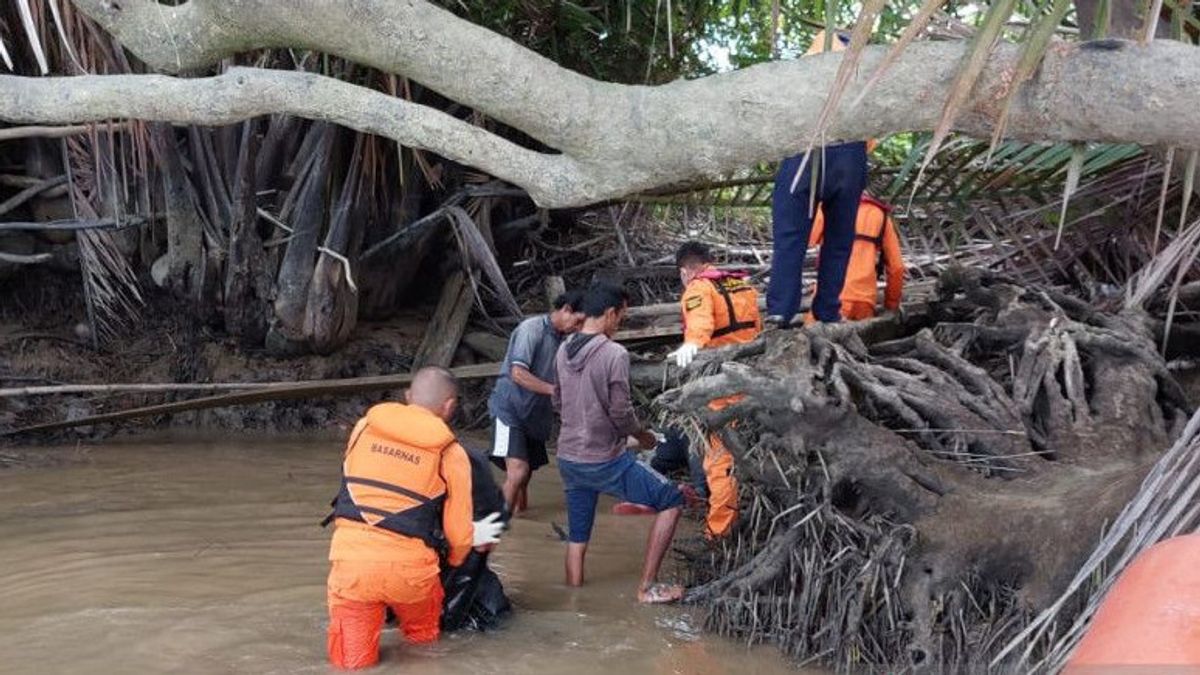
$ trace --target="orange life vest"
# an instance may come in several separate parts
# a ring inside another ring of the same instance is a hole
[[[411,413],[407,406],[397,403],[383,403],[370,408],[357,434],[350,440],[344,462],[341,489],[332,502],[333,511],[321,525],[326,525],[335,518],[344,518],[365,523],[402,535],[419,539],[437,552],[446,547],[442,528],[442,508],[447,496],[446,482],[442,475],[442,455],[454,441],[452,433],[442,447],[422,447],[404,440],[406,433],[411,433]]]
[[[736,333],[753,329],[755,333],[750,339],[756,336],[759,324],[758,293],[752,284],[747,281],[749,274],[739,271],[728,271],[709,267],[696,274],[696,279],[703,279],[711,282],[719,295],[723,299],[726,309],[725,321],[721,321],[720,313],[714,311],[714,328],[712,334],[714,340]],[[685,333],[687,320],[686,311],[684,317]]]

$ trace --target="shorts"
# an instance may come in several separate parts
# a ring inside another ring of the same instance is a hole
[[[682,506],[684,502],[683,494],[675,484],[645,464],[637,461],[633,453],[626,451],[613,460],[601,463],[583,463],[559,459],[558,464],[566,495],[568,514],[569,541],[573,543],[587,543],[592,532],[599,495],[603,493],[621,500],[649,507],[658,512]]]
[[[532,438],[521,428],[507,425],[497,417],[494,422],[494,432],[491,458],[494,464],[502,470],[506,470],[505,461],[508,457],[526,461],[530,466],[531,471],[539,468],[548,464],[548,458],[545,441]]]

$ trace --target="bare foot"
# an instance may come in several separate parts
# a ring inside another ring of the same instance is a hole
[[[685,589],[681,586],[662,583],[656,583],[638,591],[638,602],[645,604],[664,604],[678,602],[683,596]]]

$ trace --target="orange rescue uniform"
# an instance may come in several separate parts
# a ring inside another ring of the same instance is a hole
[[[886,275],[884,308],[890,312],[898,309],[902,298],[905,270],[899,239],[894,222],[890,216],[890,206],[864,194],[857,216],[855,238],[840,299],[842,317],[851,321],[872,318],[876,313],[878,273],[881,263]],[[824,217],[819,208],[814,220],[809,247],[822,244],[824,231]]]
[[[473,533],[470,460],[444,421],[425,408],[386,402],[372,407],[351,433],[345,456],[342,485],[331,516],[336,524],[329,552],[331,567],[327,587],[330,620],[326,648],[332,665],[341,669],[364,668],[376,664],[385,606],[391,606],[407,639],[415,644],[435,641],[439,635],[443,593],[439,577],[439,556],[434,546],[446,548],[449,565],[459,566],[471,549]]]
[[[746,274],[721,271],[707,265],[687,286],[681,299],[684,325],[684,340],[704,348],[715,348],[752,341],[762,332],[762,324],[758,306],[758,292],[746,279]],[[709,506],[706,524],[709,537],[720,537],[728,534],[738,515],[738,498],[737,483],[732,473],[734,460],[717,433],[708,436],[709,446],[703,461],[709,492]],[[739,401],[743,397],[735,395],[711,401],[708,406],[715,412]]]

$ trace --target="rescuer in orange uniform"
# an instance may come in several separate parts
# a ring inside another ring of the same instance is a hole
[[[352,431],[344,459],[342,485],[329,518],[336,522],[329,555],[331,566],[327,587],[330,622],[326,639],[330,662],[339,669],[372,667],[378,660],[379,642],[386,606],[392,609],[406,638],[414,644],[437,640],[444,594],[439,575],[439,552],[444,551],[450,566],[459,566],[474,545],[483,549],[499,540],[498,513],[472,524],[471,462],[447,424],[457,406],[457,384],[451,372],[441,368],[425,368],[417,372],[406,395],[406,404],[384,403],[372,407]]]
[[[708,247],[698,242],[686,242],[677,250],[676,261],[685,290],[681,299],[684,327],[684,344],[669,355],[680,368],[686,368],[700,350],[750,342],[762,332],[762,325],[758,305],[759,294],[745,273],[721,271],[714,267]],[[709,434],[709,446],[704,457],[704,468],[709,494],[707,533],[713,538],[725,536],[730,530],[738,515],[737,483],[732,474],[733,458],[717,434]],[[720,410],[739,401],[742,396],[736,395],[715,400],[709,403],[710,410]]]
[[[876,315],[877,295],[877,281],[881,266],[886,274],[884,305],[886,312],[899,310],[903,289],[905,270],[898,234],[891,216],[891,206],[864,193],[857,213],[855,237],[840,298],[842,317],[849,320],[869,319]],[[822,212],[818,210],[814,220],[809,246],[822,245],[825,224]],[[810,324],[814,318],[810,313],[806,319]]]

